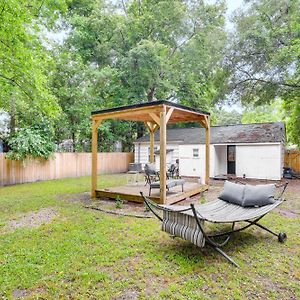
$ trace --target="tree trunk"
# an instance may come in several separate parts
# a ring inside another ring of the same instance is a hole
[[[154,100],[154,96],[156,92],[156,87],[152,87],[149,92],[148,91],[147,98],[148,102],[150,102]]]
[[[73,146],[73,152],[76,152],[76,145],[75,138],[75,134],[76,133],[72,132],[72,136]]]

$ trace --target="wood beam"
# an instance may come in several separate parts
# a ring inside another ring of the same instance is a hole
[[[168,123],[171,116],[174,110],[174,107],[171,107],[168,111],[166,115],[166,125]]]
[[[207,121],[204,119],[202,117],[199,121],[203,128],[204,126],[205,130],[208,126],[207,125]]]
[[[160,118],[154,113],[150,112],[149,115],[154,121],[156,124],[160,125]]]
[[[154,133],[152,129],[150,132],[150,163],[154,163],[155,158],[154,157],[154,146],[155,142],[154,137]]]
[[[150,122],[145,122],[145,124],[149,131],[150,137],[150,163],[154,163],[154,146],[155,142],[154,137],[155,129],[157,126],[157,124]]]
[[[205,182],[208,186],[209,182],[210,172],[210,120],[208,116],[207,122],[207,126],[205,130],[206,130],[206,144],[205,148],[206,148],[205,168]]]
[[[164,105],[163,108],[161,112],[160,113],[160,197],[161,203],[165,204],[166,202],[166,108]]]
[[[98,128],[101,123],[101,120],[93,120],[92,123],[92,170],[91,177],[92,182],[91,191],[91,196],[92,198],[96,198],[97,180],[97,170],[98,146]]]
[[[154,133],[159,129],[159,125],[158,124],[154,124],[153,131]]]
[[[208,116],[204,116],[204,118],[206,126],[205,128],[211,127],[210,126],[210,117]]]
[[[153,129],[153,124],[150,122],[144,122],[144,123],[146,127],[149,131],[150,133]]]

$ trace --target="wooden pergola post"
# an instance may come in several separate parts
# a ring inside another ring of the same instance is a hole
[[[150,132],[150,163],[154,163],[154,133],[153,128]]]
[[[209,116],[205,116],[206,125],[205,129],[206,137],[206,147],[205,145],[206,150],[205,169],[205,184],[209,185],[210,171],[210,118]]]
[[[101,123],[101,120],[93,120],[92,123],[92,172],[91,177],[92,177],[91,196],[92,198],[96,198],[97,180],[97,176],[98,156],[98,128]]]
[[[150,137],[150,163],[154,163],[154,143],[155,145],[154,134],[155,132],[158,128],[157,124],[156,124],[152,122],[145,122],[145,124],[149,131]]]
[[[160,113],[160,199],[161,203],[165,204],[166,202],[166,122],[166,106],[164,105],[162,106],[162,110]]]

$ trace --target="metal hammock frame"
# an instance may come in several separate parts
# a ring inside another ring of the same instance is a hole
[[[282,189],[279,195],[276,199],[275,206],[274,204],[270,205],[270,209],[261,209],[262,213],[256,217],[252,218],[246,218],[242,220],[239,220],[227,222],[226,220],[221,222],[210,220],[201,215],[200,211],[201,205],[196,208],[194,204],[190,204],[190,207],[182,206],[182,209],[172,209],[172,206],[167,206],[159,205],[155,203],[148,198],[144,196],[142,192],[140,193],[144,200],[145,204],[154,215],[162,222],[164,221],[162,217],[156,211],[166,211],[180,213],[185,213],[191,211],[201,232],[202,233],[206,243],[210,246],[230,262],[237,267],[239,267],[239,265],[220,248],[227,244],[234,233],[242,231],[252,226],[256,226],[272,234],[277,237],[279,242],[284,243],[288,236],[284,232],[276,233],[270,229],[265,226],[258,223],[262,218],[275,208],[280,205],[284,202],[283,195],[287,187],[288,182],[283,184],[276,184],[276,187]],[[231,230],[224,232],[211,235],[207,234],[204,229],[201,223],[202,221],[206,221],[216,223],[227,223],[231,224]],[[235,228],[236,223],[243,222],[249,223],[244,226],[239,228]],[[225,237],[225,241],[219,242],[215,241],[215,238],[219,238],[221,237]],[[228,206],[235,206],[237,205],[228,203]],[[222,200],[217,200],[213,202],[222,201]],[[251,210],[251,208],[247,208],[247,210]],[[243,184],[245,183],[239,182]]]

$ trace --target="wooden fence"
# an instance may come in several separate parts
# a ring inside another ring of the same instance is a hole
[[[286,167],[291,167],[296,173],[300,173],[300,150],[288,150],[285,152],[285,156],[284,163]]]
[[[47,160],[48,161],[40,159],[21,161],[12,161],[5,158],[5,154],[0,153],[0,186],[22,183],[73,177],[87,176],[91,174],[91,153],[55,153],[54,158]],[[116,153],[98,153],[98,174],[109,174],[126,172],[130,163],[134,161],[134,153],[122,153],[118,152]]]

